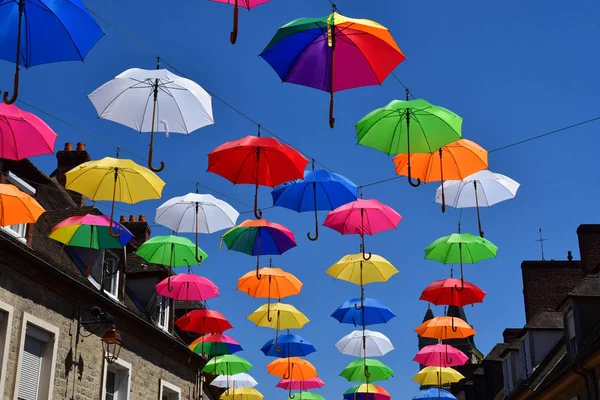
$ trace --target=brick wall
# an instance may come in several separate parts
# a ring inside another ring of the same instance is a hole
[[[596,224],[582,224],[577,229],[581,261],[586,272],[589,273],[600,263],[600,225]]]

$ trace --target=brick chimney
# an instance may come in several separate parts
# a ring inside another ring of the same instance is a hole
[[[134,236],[129,243],[136,247],[138,247],[149,239],[151,235],[151,230],[145,216],[140,214],[139,219],[134,215],[130,215],[128,221],[125,215],[121,215],[119,222],[129,230]]]
[[[76,150],[72,150],[72,143],[66,142],[63,150],[56,153],[57,161],[57,169],[49,177],[54,177],[61,186],[65,187],[66,183],[66,179],[65,174],[72,169],[86,162],[91,161],[91,159],[85,148],[85,144],[82,142],[78,142]],[[86,206],[86,197],[80,194],[69,190],[67,192],[77,205],[81,207]]]
[[[577,228],[577,232],[579,244],[580,256],[582,263],[582,267],[585,274],[591,273],[600,263],[600,224],[582,224]]]

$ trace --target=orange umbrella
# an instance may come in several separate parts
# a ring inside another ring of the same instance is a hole
[[[448,316],[441,317],[436,317],[421,324],[415,331],[420,337],[432,338],[440,340],[466,338],[475,335],[475,330],[462,319]]]
[[[285,379],[296,381],[302,381],[318,377],[316,369],[310,362],[298,357],[290,357],[286,358],[278,358],[267,365],[267,370],[269,374]]]
[[[488,152],[476,143],[466,139],[461,139],[442,147],[435,152],[431,153],[410,153],[411,175],[420,179],[424,182],[442,181],[442,185],[445,180],[461,180],[472,174],[488,167]],[[396,168],[397,175],[408,176],[408,154],[399,154],[393,158]],[[445,212],[445,196],[442,188],[442,212]]]
[[[13,185],[9,184],[0,184],[0,226],[5,226],[31,223],[35,223],[40,216],[45,210],[33,197],[23,192]]]

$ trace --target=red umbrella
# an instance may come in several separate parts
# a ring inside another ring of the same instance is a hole
[[[174,323],[181,331],[188,331],[200,334],[213,333],[221,333],[233,327],[230,323],[219,311],[203,309],[201,310],[192,310],[181,317]]]
[[[303,155],[291,146],[280,143],[277,139],[260,137],[260,125],[259,127],[258,136],[248,136],[242,139],[224,143],[208,154],[208,172],[213,172],[227,179],[235,184],[255,184],[254,213],[257,219],[262,218],[262,213],[258,209],[258,185],[267,186],[272,188],[285,182],[303,178],[306,165],[309,161]]]
[[[471,304],[482,303],[483,299],[486,295],[484,291],[475,285],[465,281],[464,284],[464,290],[456,290],[461,284],[461,280],[457,279],[449,278],[448,279],[440,280],[434,282],[424,289],[419,299],[438,305],[458,306],[460,307]]]

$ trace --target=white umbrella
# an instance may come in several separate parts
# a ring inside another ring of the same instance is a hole
[[[240,373],[232,375],[220,375],[215,378],[210,384],[213,386],[221,388],[248,388],[256,386],[258,384],[256,380],[250,375],[246,373]]]
[[[477,212],[478,224],[481,237],[483,237],[483,232],[481,227],[479,207],[488,207],[498,203],[515,197],[520,184],[507,176],[486,170],[482,170],[464,178],[464,180],[454,180],[446,181],[443,186],[445,192],[446,204],[456,208],[460,208],[477,207]],[[435,203],[442,203],[441,195],[442,185],[436,191]]]
[[[394,347],[389,339],[382,333],[365,329],[366,330],[356,330],[345,336],[336,343],[336,346],[341,353],[358,357],[367,357],[382,356],[394,349]]]
[[[174,74],[165,69],[159,69],[158,64],[156,70],[147,70],[136,68],[126,70],[112,80],[107,82],[88,95],[98,114],[99,118],[104,118],[125,125],[139,132],[151,132],[148,165],[155,172],[161,171],[165,166],[161,161],[161,168],[152,168],[152,157],[154,132],[177,133],[188,134],[197,129],[214,123],[212,112],[212,98],[203,88],[193,81]]]

